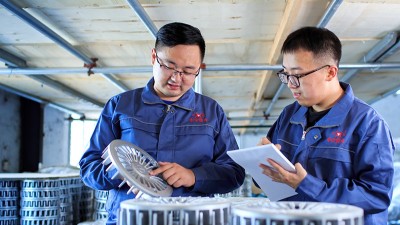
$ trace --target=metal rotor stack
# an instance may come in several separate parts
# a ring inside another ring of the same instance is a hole
[[[106,219],[108,216],[108,212],[106,211],[105,206],[108,196],[108,191],[95,190],[94,210],[93,215],[93,220],[99,220]]]
[[[19,225],[19,219],[18,215],[19,211],[18,207],[19,195],[19,182],[17,181],[5,180],[0,180],[0,225]]]
[[[60,205],[60,183],[58,179],[26,179],[21,182],[21,192],[20,196],[21,198],[20,204],[21,225],[45,224],[52,225],[59,225]]]
[[[242,204],[232,206],[232,225],[363,225],[363,209],[353,206],[341,204],[310,202],[254,202],[256,203]]]
[[[222,198],[188,197],[160,197],[162,198],[142,199],[135,199],[123,201],[120,206],[121,207],[117,224],[122,225],[174,225],[225,225],[229,223],[230,208],[230,204],[229,200]]]

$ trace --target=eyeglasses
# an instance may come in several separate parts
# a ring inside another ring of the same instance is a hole
[[[331,65],[323,65],[325,66],[318,67],[318,68],[308,72],[300,74],[296,74],[290,75],[288,73],[284,72],[284,69],[283,69],[278,72],[277,71],[277,75],[283,84],[288,84],[289,81],[293,86],[298,87],[300,86],[299,78],[301,78],[311,74],[317,71]]]
[[[184,70],[180,71],[177,70],[164,64],[159,61],[161,60],[158,56],[156,52],[156,58],[157,62],[160,66],[160,67],[165,73],[170,75],[175,74],[179,74],[181,78],[182,76],[187,77],[196,77],[198,76],[200,72],[200,68],[195,72],[189,72]]]

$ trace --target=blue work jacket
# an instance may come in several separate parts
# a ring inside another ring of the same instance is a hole
[[[345,92],[343,97],[332,107],[328,113],[313,126],[305,130],[307,107],[301,106],[296,102],[286,107],[268,133],[267,137],[272,143],[280,144],[282,153],[294,164],[299,162],[305,169],[308,174],[296,189],[297,195],[284,199],[288,201],[309,201],[339,203],[357,206],[363,209],[365,225],[386,225],[388,218],[388,210],[391,200],[394,169],[393,164],[394,145],[387,125],[380,115],[372,108],[354,96],[350,84],[340,83]]]
[[[192,170],[195,175],[195,183],[193,187],[187,188],[174,188],[172,196],[211,196],[216,193],[228,193],[241,186],[245,176],[245,171],[228,156],[226,152],[238,148],[235,138],[223,110],[217,102],[208,97],[199,94],[190,89],[178,100],[171,105],[167,104],[157,96],[153,88],[154,81],[153,77],[145,87],[125,92],[110,99],[105,106],[99,118],[90,141],[88,148],[80,160],[81,176],[84,183],[91,188],[98,190],[110,190],[106,206],[109,216],[107,224],[115,224],[120,201],[135,198],[134,194],[126,194],[129,188],[126,184],[119,189],[118,185],[123,181],[110,179],[117,170],[106,171],[107,166],[102,165],[102,152],[114,139],[121,139],[138,146],[147,152],[157,161],[174,162]]]

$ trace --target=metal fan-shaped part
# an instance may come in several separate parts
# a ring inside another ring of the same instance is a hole
[[[274,218],[297,219],[323,219],[348,218],[363,218],[363,210],[360,208],[355,206],[349,205],[332,203],[310,202],[263,202],[257,202],[253,203],[236,205],[232,206],[232,213],[235,215],[244,216],[248,216],[256,218]]]
[[[196,197],[159,197],[161,198],[137,199],[132,199],[121,202],[121,208],[135,209],[148,210],[182,210],[180,209],[189,210],[210,210],[215,209],[230,208],[230,200],[223,198]]]
[[[102,157],[104,159],[103,164],[106,165],[110,164],[106,171],[117,169],[117,173],[111,179],[121,179],[124,181],[119,185],[121,186],[126,183],[131,187],[127,193],[133,192],[137,189],[144,193],[153,197],[169,197],[172,193],[172,187],[167,184],[160,176],[152,176],[148,173],[159,166],[156,160],[155,160],[146,152],[137,146],[125,141],[119,140],[114,140],[104,149]]]

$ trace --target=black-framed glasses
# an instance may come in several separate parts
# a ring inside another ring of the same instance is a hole
[[[313,70],[305,73],[299,74],[295,74],[291,75],[283,71],[285,70],[283,69],[278,72],[277,71],[277,75],[283,84],[288,84],[289,81],[293,86],[298,87],[300,86],[299,78],[301,78],[311,74],[317,71],[331,65],[324,65]]]
[[[160,66],[161,70],[162,68],[164,72],[169,75],[175,74],[179,74],[181,78],[182,76],[186,77],[196,77],[198,76],[200,72],[200,68],[195,72],[190,72],[185,70],[179,71],[174,68],[168,66],[161,62],[159,61],[161,60],[156,53],[156,58],[157,62]]]

